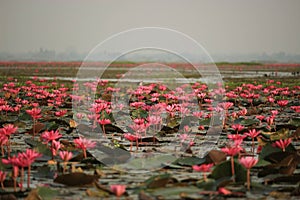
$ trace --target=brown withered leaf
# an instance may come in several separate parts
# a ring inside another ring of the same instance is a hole
[[[84,173],[76,172],[74,173],[60,175],[54,179],[54,182],[57,183],[63,184],[69,186],[77,186],[88,185],[92,184],[99,179],[99,176],[97,175],[89,175]]]
[[[33,129],[34,129],[36,134],[43,130],[44,130],[45,126],[45,124],[38,122],[34,125],[33,126],[30,130],[30,132],[29,130],[30,134],[33,134]]]
[[[214,163],[216,165],[226,160],[226,154],[223,152],[219,150],[211,150],[206,156],[206,162],[209,163]]]

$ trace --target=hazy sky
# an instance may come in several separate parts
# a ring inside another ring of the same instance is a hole
[[[205,0],[183,1],[175,0],[131,0],[122,0],[118,1],[112,0],[101,0],[97,1],[91,0],[48,0],[0,0],[0,52],[17,52],[38,51],[40,47],[58,52],[69,50],[75,50],[79,52],[88,52],[100,42],[112,35],[131,28],[150,26],[170,28],[187,34],[203,45],[210,54],[253,53],[267,53],[282,52],[300,54],[300,0]]]

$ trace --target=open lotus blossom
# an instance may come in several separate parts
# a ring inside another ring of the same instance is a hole
[[[234,124],[231,126],[237,133],[244,129],[244,126],[243,126],[239,124]]]
[[[251,137],[252,141],[252,153],[254,153],[254,147],[255,143],[254,145],[254,140],[260,133],[260,131],[255,130],[257,129],[253,129],[251,130],[248,131],[250,132],[246,132],[245,135],[249,137]]]
[[[79,137],[79,138],[74,140],[74,141],[76,148],[82,149],[84,157],[85,158],[87,158],[86,150],[90,148],[94,148],[96,146],[96,142],[94,142],[91,140],[85,138]]]
[[[239,140],[244,140],[246,137],[246,135],[234,134],[228,134],[227,137],[229,139],[234,140],[232,141]]]
[[[72,157],[73,155],[73,153],[72,152],[64,151],[60,151],[59,154],[60,158],[65,162],[69,161]]]
[[[123,135],[125,139],[129,140],[130,142],[130,153],[132,151],[133,143],[133,141],[136,141],[136,145],[138,149],[138,141],[139,137],[135,134],[128,133],[124,133]]]
[[[31,187],[30,186],[30,182],[31,168],[31,164],[38,158],[42,156],[43,155],[39,153],[32,149],[26,149],[26,151],[18,154],[18,158],[19,164],[20,166],[21,164],[22,170],[25,170],[22,168],[27,167],[28,168],[27,179],[27,188]]]
[[[193,170],[198,172],[202,172],[204,181],[208,180],[207,179],[206,172],[210,172],[212,167],[213,167],[214,164],[212,163],[208,164],[203,164],[199,166],[198,165],[194,165],[192,166]]]
[[[300,113],[300,106],[291,106],[290,108],[295,111],[295,112]]]
[[[46,144],[54,140],[56,140],[62,137],[62,136],[57,129],[56,131],[52,130],[50,130],[52,131],[45,131],[41,136],[42,140],[44,140]]]
[[[118,197],[122,196],[126,191],[126,185],[121,185],[117,184],[115,185],[111,185],[110,188],[113,193]]]
[[[18,128],[19,127],[17,127],[12,124],[8,124],[6,125],[2,128],[0,130],[0,135],[2,135],[3,141],[0,142],[1,143],[2,153],[3,155],[4,153],[3,145],[6,144],[7,146],[7,152],[9,157],[10,155],[10,142],[11,134],[17,133],[16,132]],[[3,138],[6,137],[7,139]]]
[[[15,155],[11,157],[9,157],[6,159],[2,158],[2,163],[5,164],[11,164],[13,168],[12,178],[13,180],[14,190],[16,193],[17,183],[17,178],[19,175],[19,166],[20,164],[18,159],[16,155]]]
[[[60,110],[55,112],[55,116],[60,117],[64,116],[67,112],[67,110]]]
[[[105,125],[110,124],[111,124],[111,123],[110,119],[100,119],[102,120],[97,120],[100,125],[102,126],[102,130],[105,137],[106,137]]]
[[[257,164],[258,160],[257,158],[249,156],[245,157],[243,157],[239,159],[240,164],[246,168],[247,170],[247,189],[250,190],[250,169]]]
[[[2,171],[0,171],[0,178],[1,188],[4,189],[4,182],[6,178],[7,173]]]
[[[284,107],[290,102],[287,100],[278,100],[277,103],[280,107]]]
[[[231,165],[231,169],[232,175],[233,176],[235,175],[234,162],[234,156],[238,154],[242,149],[242,148],[237,146],[233,146],[231,147],[227,147],[221,148],[221,152],[222,151],[228,155],[229,156],[230,156]]]
[[[33,137],[34,137],[36,133],[35,132],[36,121],[43,116],[41,114],[41,109],[37,108],[33,107],[35,108],[33,108],[30,110],[26,110],[27,113],[32,117],[33,121],[33,127],[32,125],[33,129]]]
[[[293,139],[289,138],[287,139],[281,139],[274,142],[276,143],[273,143],[273,146],[277,147],[281,149],[282,149],[283,152],[285,152],[285,149],[288,147],[292,140]]]
[[[67,171],[66,170],[67,162],[72,158],[73,154],[72,152],[64,151],[60,151],[59,154],[60,157],[64,162],[63,172]]]

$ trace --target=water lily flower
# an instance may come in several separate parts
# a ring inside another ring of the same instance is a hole
[[[4,154],[3,145],[6,144],[7,146],[7,152],[9,157],[10,155],[10,142],[11,134],[17,133],[16,132],[18,128],[19,127],[17,127],[12,124],[8,124],[4,126],[4,127],[0,129],[0,135],[2,135],[3,141],[0,142],[1,144],[2,151],[2,155]],[[5,138],[6,136],[6,140]]]
[[[249,130],[249,132],[245,133],[246,136],[251,137],[252,141],[252,153],[254,153],[254,140],[260,133],[260,131],[255,130],[257,129],[251,129],[253,130]]]
[[[100,119],[102,120],[97,120],[98,122],[102,127],[103,133],[106,138],[105,125],[110,124],[111,124],[111,123],[110,119]]]
[[[221,148],[221,152],[222,151],[228,155],[229,157],[230,155],[231,161],[231,168],[232,176],[236,175],[235,174],[234,163],[234,156],[238,154],[242,149],[241,147],[233,146],[231,147],[227,147]]]
[[[42,117],[41,113],[41,109],[35,107],[30,110],[26,110],[27,113],[32,117],[33,121],[33,127],[32,125],[33,129],[33,135],[32,137],[34,138],[36,133],[35,132],[35,128],[37,120]]]
[[[129,133],[124,133],[123,135],[125,136],[123,137],[130,141],[131,145],[130,143],[130,153],[132,151],[133,141],[136,141],[138,144],[138,139],[137,135]],[[137,143],[137,147],[138,149],[138,145]]]
[[[289,138],[287,139],[281,139],[274,142],[276,143],[273,143],[273,146],[278,147],[278,148],[282,149],[283,152],[285,152],[286,147],[288,147],[292,140],[293,139]]]
[[[280,107],[284,107],[290,102],[287,100],[278,100],[277,103]]]
[[[239,124],[234,124],[231,126],[237,133],[238,135],[238,131],[239,132],[244,129],[244,126],[243,126]]]
[[[249,156],[245,157],[243,157],[239,159],[240,164],[246,168],[247,170],[247,189],[250,190],[250,169],[257,164],[258,160],[257,158]]]
[[[203,164],[199,166],[198,165],[194,165],[192,166],[193,170],[198,172],[202,172],[204,181],[208,180],[207,179],[206,174],[206,172],[210,172],[212,167],[213,167],[214,164],[212,163],[208,164]]]
[[[118,197],[122,196],[126,191],[126,185],[121,185],[117,184],[115,185],[111,185],[110,188],[113,193]]]
[[[85,158],[87,158],[86,150],[90,148],[94,148],[96,146],[96,142],[94,142],[91,140],[85,138],[79,137],[79,138],[74,140],[74,141],[76,148],[78,148],[82,149],[84,157]]]
[[[73,154],[72,152],[64,151],[60,151],[59,154],[60,158],[64,161],[63,173],[64,172],[66,171],[66,166],[68,161],[72,158]]]

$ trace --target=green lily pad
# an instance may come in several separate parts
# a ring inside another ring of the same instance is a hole
[[[220,179],[226,177],[230,177],[232,176],[231,171],[231,161],[229,160],[215,166],[211,174],[211,178],[216,179]],[[234,166],[236,182],[246,182],[247,179],[246,174],[246,169],[239,163],[235,160],[234,162]]]
[[[122,169],[139,170],[151,170],[163,167],[166,163],[173,163],[176,159],[176,157],[172,155],[157,155],[152,157],[146,158],[137,158],[133,159],[128,162],[124,164],[119,165],[118,167],[121,167]]]
[[[296,127],[300,127],[300,118],[298,117],[294,118],[292,118],[289,122],[289,124]]]
[[[261,152],[260,151],[259,159],[264,159],[269,155],[276,152],[281,152],[283,151],[279,148],[273,146],[272,144],[268,143],[268,144],[264,146]],[[284,150],[287,152],[293,152],[295,151],[295,147],[291,144]]]
[[[184,195],[184,197],[186,193],[188,195],[197,194],[199,197],[199,192],[203,191],[203,190],[198,188],[194,186],[187,186],[185,187],[178,187],[164,188],[160,188],[152,191],[151,194],[151,195],[156,196],[160,196],[169,199],[178,199],[179,197]]]
[[[205,158],[193,157],[186,157],[182,158],[179,158],[179,159],[175,161],[175,165],[176,164],[184,166],[190,166],[203,164],[206,160]]]
[[[57,190],[52,189],[48,187],[38,187],[37,190],[38,195],[42,198],[41,199],[47,200],[51,200],[55,198],[59,193],[59,191]]]

